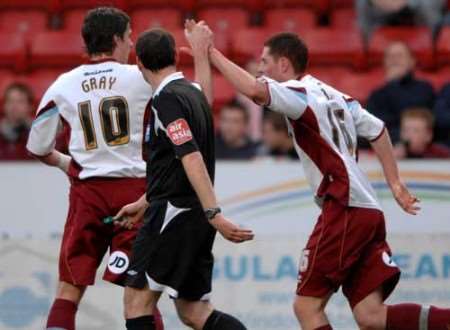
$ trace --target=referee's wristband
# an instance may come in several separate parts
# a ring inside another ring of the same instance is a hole
[[[216,215],[222,212],[221,208],[217,207],[215,208],[208,208],[204,210],[205,215],[208,220],[212,220]]]

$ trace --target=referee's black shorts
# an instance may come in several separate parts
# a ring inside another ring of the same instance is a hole
[[[127,287],[143,288],[147,284],[152,291],[165,291],[173,298],[180,298],[193,301],[200,300],[208,300],[211,289],[212,276],[214,260],[212,253],[212,249],[216,231],[208,222],[200,205],[190,208],[178,208],[166,200],[151,201],[144,217],[144,223],[139,232],[133,245],[132,255],[126,282]]]

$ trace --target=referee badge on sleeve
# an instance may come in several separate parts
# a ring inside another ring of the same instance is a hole
[[[167,126],[167,134],[171,140],[173,144],[178,146],[183,144],[191,140],[192,140],[192,133],[188,124],[186,120],[184,119],[179,119],[174,121]]]

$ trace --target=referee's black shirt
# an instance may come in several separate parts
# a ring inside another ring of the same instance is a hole
[[[214,135],[213,120],[210,108],[206,98],[202,92],[190,82],[186,80],[181,72],[177,72],[170,75],[164,79],[154,93],[150,104],[148,125],[146,131],[147,155],[147,199],[150,203],[154,200],[167,199],[179,207],[190,207],[198,204],[199,200],[189,181],[182,165],[181,158],[190,153],[198,151],[202,154],[208,172],[212,181],[214,181],[215,164]]]

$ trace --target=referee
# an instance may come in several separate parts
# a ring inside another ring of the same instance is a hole
[[[126,218],[121,224],[129,227],[145,212],[143,226],[140,230],[134,244],[125,293],[125,306],[126,326],[128,330],[155,329],[153,316],[149,314],[151,306],[156,306],[161,293],[165,290],[174,300],[176,308],[182,322],[193,329],[216,330],[234,330],[247,329],[240,321],[229,315],[215,310],[209,302],[211,289],[213,262],[212,248],[217,229],[227,240],[241,242],[253,239],[253,232],[238,227],[224,217],[217,203],[213,187],[215,160],[213,120],[208,102],[204,94],[194,85],[185,79],[175,66],[177,54],[174,40],[171,34],[161,29],[154,29],[141,34],[136,45],[138,65],[146,81],[151,84],[154,92],[150,103],[149,120],[146,136],[148,150],[147,167],[147,193],[138,201],[125,207],[117,214]]]

